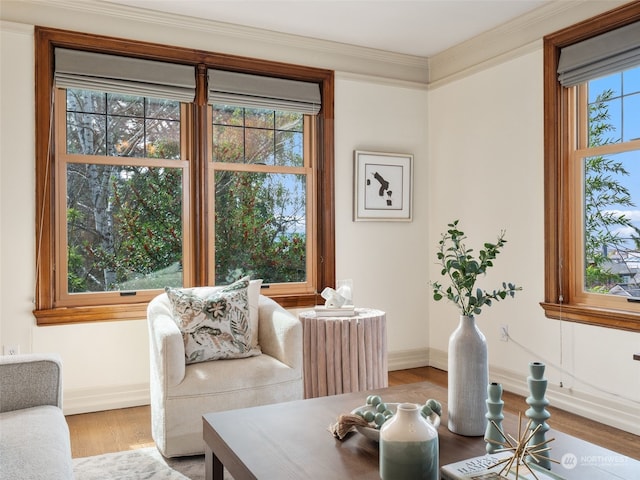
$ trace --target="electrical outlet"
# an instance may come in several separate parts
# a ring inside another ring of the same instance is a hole
[[[500,340],[503,341],[507,342],[509,340],[508,325],[504,324],[500,325]]]
[[[3,354],[6,355],[17,355],[20,353],[20,349],[19,345],[13,345],[7,346],[6,344],[3,348]]]

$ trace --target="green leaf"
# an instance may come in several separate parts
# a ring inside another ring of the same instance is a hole
[[[479,275],[485,275],[490,267],[494,266],[493,260],[500,253],[500,249],[506,242],[504,238],[504,231],[501,232],[496,243],[484,242],[481,250],[474,257],[474,250],[463,243],[466,237],[463,231],[458,228],[459,219],[448,224],[448,229],[445,234],[441,235],[436,256],[441,268],[440,272],[442,276],[449,279],[451,284],[444,291],[440,283],[433,283],[435,300],[441,300],[446,293],[447,299],[456,304],[463,314],[480,314],[482,305],[491,306],[493,300],[498,301],[508,296],[513,297],[516,291],[521,289],[512,283],[502,282],[502,289],[490,292],[474,286]]]

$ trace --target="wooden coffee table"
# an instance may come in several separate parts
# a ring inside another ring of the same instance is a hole
[[[207,414],[203,418],[203,433],[206,446],[206,480],[223,480],[223,465],[236,480],[261,479],[293,480],[312,479],[379,479],[378,460],[378,444],[357,433],[352,434],[342,441],[335,439],[327,428],[336,421],[338,416],[364,404],[369,393],[379,394],[385,402],[404,402],[423,403],[429,398],[435,398],[443,404],[442,422],[439,431],[440,453],[440,466],[484,454],[486,445],[482,437],[465,437],[451,433],[447,428],[446,406],[447,392],[445,388],[426,382],[366,391]],[[557,431],[549,430],[546,438],[556,438],[552,443],[551,458],[561,460],[564,456],[566,466],[553,464],[552,470],[568,480],[640,479],[640,462]],[[518,427],[518,417],[505,411],[504,430],[516,436]],[[529,407],[523,403],[522,411]]]

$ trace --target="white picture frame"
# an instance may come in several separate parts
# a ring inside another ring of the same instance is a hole
[[[370,151],[354,150],[354,221],[412,221],[412,195],[413,155],[409,154],[374,152]]]

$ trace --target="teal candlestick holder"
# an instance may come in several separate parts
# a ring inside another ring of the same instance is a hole
[[[501,383],[491,382],[487,388],[487,398],[486,402],[487,408],[487,412],[485,416],[488,421],[484,438],[486,442],[486,451],[490,454],[494,453],[502,448],[499,443],[504,441],[503,436],[500,431],[502,427],[504,401],[501,399],[503,390]]]
[[[525,414],[531,421],[530,430],[535,432],[529,441],[529,446],[534,447],[534,446],[544,444],[546,433],[549,429],[547,422],[551,415],[546,408],[550,404],[545,395],[547,387],[547,380],[544,376],[545,364],[541,362],[531,362],[529,365],[530,374],[527,378],[530,393],[525,402],[531,407],[526,410]],[[548,469],[550,468],[550,463],[548,451],[539,452],[539,461],[538,465]]]

